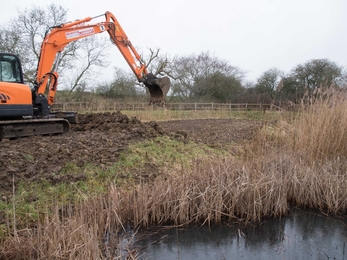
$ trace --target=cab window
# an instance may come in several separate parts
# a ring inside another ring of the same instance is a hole
[[[0,60],[0,81],[7,82],[15,82],[20,83],[21,81],[20,65],[18,60],[15,56],[9,55],[1,55]]]

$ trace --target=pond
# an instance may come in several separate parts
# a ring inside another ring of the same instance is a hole
[[[296,209],[292,209],[286,217],[266,219],[259,224],[249,225],[246,227],[234,225],[192,228],[171,228],[154,232],[150,235],[146,235],[139,231],[132,239],[132,248],[136,248],[138,259],[163,259],[167,260],[190,259],[208,260],[213,259],[330,259],[347,259],[346,247],[347,237],[347,217],[334,217],[323,214],[319,212]]]

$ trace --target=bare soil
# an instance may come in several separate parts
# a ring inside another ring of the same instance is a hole
[[[17,184],[21,179],[27,182],[39,181],[45,179],[52,183],[71,182],[85,179],[84,174],[58,174],[70,163],[80,166],[89,163],[105,169],[113,164],[118,160],[120,153],[132,143],[141,141],[159,136],[168,135],[184,142],[196,142],[222,148],[228,145],[239,143],[246,139],[250,139],[263,123],[255,120],[221,119],[182,120],[174,121],[144,123],[135,118],[130,118],[120,113],[111,113],[79,115],[79,124],[73,125],[71,131],[65,135],[47,136],[37,136],[13,140],[0,140],[0,196],[8,196],[12,191],[13,183]]]

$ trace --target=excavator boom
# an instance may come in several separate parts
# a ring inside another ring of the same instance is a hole
[[[60,59],[60,55],[68,43],[90,36],[107,31],[112,41],[118,48],[139,82],[143,82],[149,90],[151,97],[151,103],[157,103],[164,100],[167,93],[170,87],[170,80],[166,77],[165,85],[160,85],[165,81],[156,81],[157,78],[152,74],[148,72],[146,64],[143,61],[114,15],[110,12],[105,12],[105,21],[94,24],[85,24],[95,18],[89,17],[52,27],[46,34],[46,36],[42,43],[40,57],[36,76],[35,89],[35,96],[38,97],[37,102],[40,106],[42,101],[40,97],[48,90],[47,98],[48,106],[53,104],[58,82],[58,76],[57,67]]]
[[[138,81],[144,83],[149,90],[151,98],[150,103],[158,103],[162,104],[170,87],[170,79],[166,77],[160,79],[148,72],[146,64],[142,61],[141,57],[131,43],[118,21],[112,13],[108,12],[101,16],[105,16],[105,21],[94,24],[87,24],[96,17],[87,17],[83,19],[65,23],[49,28],[41,45],[41,49],[33,89],[24,84],[22,68],[19,59],[16,55],[5,53],[0,53],[0,140],[4,138],[15,138],[34,135],[50,135],[63,133],[69,131],[70,127],[70,123],[77,123],[77,113],[73,112],[66,112],[52,113],[50,109],[53,103],[57,89],[59,76],[58,69],[61,54],[65,47],[71,42],[107,31],[112,41],[118,48],[121,53],[135,75]]]

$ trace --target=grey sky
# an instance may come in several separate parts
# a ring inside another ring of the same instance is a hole
[[[247,80],[254,81],[266,70],[275,67],[287,73],[294,67],[311,59],[326,58],[338,64],[347,68],[347,0],[215,0],[211,1],[201,0],[182,0],[168,1],[152,0],[142,1],[138,0],[126,1],[105,0],[103,1],[61,0],[56,3],[69,10],[68,15],[69,20],[80,19],[89,16],[93,17],[108,11],[112,12],[117,18],[133,44],[141,52],[146,52],[147,48],[160,48],[162,53],[166,53],[171,56],[180,55],[198,54],[204,51],[208,51],[219,58],[227,60],[230,64],[248,72],[245,76]],[[33,5],[45,6],[50,3],[45,0],[18,0],[2,2],[0,12],[0,24],[4,24],[12,18],[16,17],[17,9],[29,8]],[[126,69],[126,63],[120,60],[121,56],[117,56],[110,66],[118,66]]]

